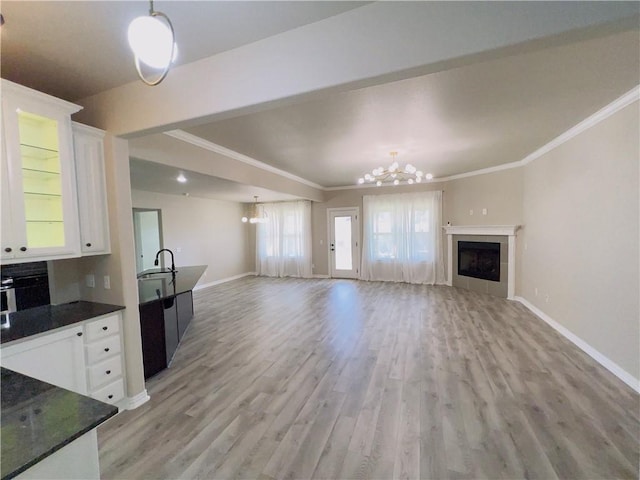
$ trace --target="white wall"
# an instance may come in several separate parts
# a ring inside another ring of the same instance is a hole
[[[163,246],[174,251],[176,267],[191,265],[207,265],[208,269],[198,284],[201,285],[255,271],[253,252],[250,247],[249,226],[239,221],[243,215],[243,204],[201,198],[170,195],[136,190],[132,190],[132,202],[134,208],[153,208],[162,210]]]
[[[520,295],[544,313],[637,379],[640,375],[639,241],[639,173],[640,151],[638,101],[622,110],[524,167],[523,188],[523,205],[524,227],[522,238],[522,276]]]

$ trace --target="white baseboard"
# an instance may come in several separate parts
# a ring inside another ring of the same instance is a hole
[[[192,289],[195,291],[224,283],[238,279],[248,276],[255,276],[257,272],[247,272],[241,274],[226,278],[213,281],[205,284],[198,285]]]
[[[518,301],[533,313],[582,350],[638,393],[640,393],[640,380],[635,377],[573,333],[550,317],[523,297],[515,296],[514,300]]]
[[[136,395],[132,397],[126,397],[123,401],[123,408],[127,410],[132,410],[137,408],[147,402],[150,398],[145,388],[143,391]]]
[[[330,277],[329,275],[321,274],[314,274],[313,273],[312,278],[323,279],[329,279]]]

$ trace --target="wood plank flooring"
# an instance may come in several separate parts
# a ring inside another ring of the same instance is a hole
[[[170,368],[146,383],[152,400],[136,410],[121,413],[98,429],[102,477],[125,479],[223,478],[414,479],[538,478],[543,479],[638,478],[640,442],[640,400],[637,394],[518,303],[454,288],[342,280],[307,280],[248,277],[194,293],[195,317]]]

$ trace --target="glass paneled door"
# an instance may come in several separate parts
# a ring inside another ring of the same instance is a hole
[[[351,208],[328,209],[329,235],[329,250],[330,276],[333,278],[359,278],[360,243],[359,232],[359,210],[356,206]]]

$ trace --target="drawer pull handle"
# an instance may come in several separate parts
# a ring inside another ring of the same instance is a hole
[[[27,251],[27,247],[23,246],[24,247],[20,247],[20,251],[24,252]]]
[[[111,370],[107,370],[106,373],[107,375],[111,374]]]
[[[83,335],[82,332],[78,332],[77,335],[79,337],[81,337]]]
[[[12,248],[8,247],[7,247],[3,250],[8,253],[12,252]]]
[[[109,328],[107,326],[103,326],[105,327],[102,327],[103,331],[105,331]]]
[[[105,353],[106,352],[109,352],[110,350],[110,348],[106,347],[108,348],[104,348]]]
[[[86,247],[90,247],[93,245],[90,243],[86,243]]]
[[[108,399],[112,399],[113,398],[113,394],[109,394],[111,395],[108,395]]]

